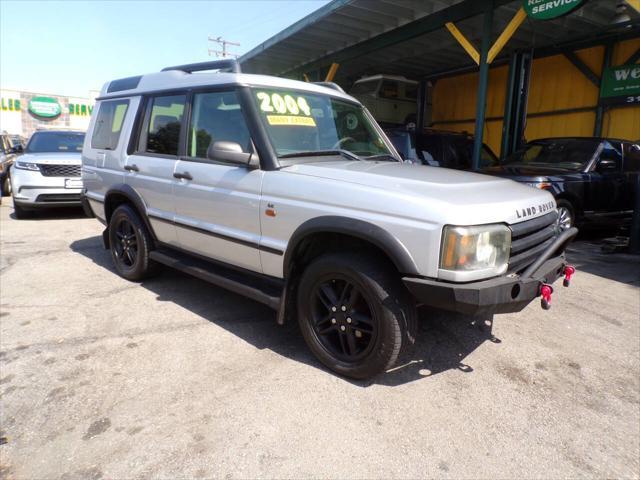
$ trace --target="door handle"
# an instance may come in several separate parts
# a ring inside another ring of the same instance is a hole
[[[184,172],[182,173],[177,172],[173,173],[173,176],[178,179],[192,180],[194,178],[188,173],[190,172]]]
[[[139,170],[138,166],[134,164],[130,165],[126,165],[125,164],[124,169],[128,171],[133,171],[138,172]]]

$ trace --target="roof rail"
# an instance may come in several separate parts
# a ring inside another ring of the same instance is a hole
[[[199,71],[218,70],[223,71],[227,71],[235,73],[241,73],[240,64],[234,59],[225,59],[227,60],[222,60],[189,64],[167,67],[164,68],[160,71],[181,71],[187,73],[191,73]]]
[[[342,87],[341,87],[337,84],[333,82],[324,81],[320,81],[318,82],[312,82],[315,84],[319,85],[336,90],[342,93],[346,93],[345,92]]]

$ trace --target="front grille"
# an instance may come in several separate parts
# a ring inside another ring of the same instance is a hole
[[[63,165],[43,164],[39,165],[42,176],[59,177],[77,177],[81,176],[81,165]]]
[[[508,271],[512,273],[520,272],[535,261],[553,242],[557,236],[557,212],[554,211],[541,217],[515,224],[510,226],[512,233],[512,240],[510,258]]]
[[[80,202],[81,198],[81,194],[41,194],[36,197],[36,202],[50,203],[65,202]]]

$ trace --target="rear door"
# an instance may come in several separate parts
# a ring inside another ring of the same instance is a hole
[[[130,185],[142,198],[146,206],[150,222],[158,239],[162,242],[174,245],[178,244],[176,229],[173,222],[175,214],[173,195],[173,186],[178,182],[174,176],[180,146],[181,132],[183,128],[185,107],[187,96],[185,92],[176,94],[152,96],[145,99],[142,121],[135,143],[133,154],[128,157],[124,166],[126,184]]]
[[[93,210],[99,218],[106,219],[103,202],[106,194],[113,185],[118,185],[124,183],[124,161],[126,154],[128,136],[122,132],[130,132],[133,126],[134,118],[139,105],[140,97],[132,97],[109,100],[102,100],[96,106],[83,147],[82,158],[83,167],[82,176],[83,185],[86,190],[86,195]]]
[[[176,230],[180,247],[198,254],[258,272],[262,271],[259,249],[260,237],[260,201],[263,172],[259,169],[207,159],[207,150],[214,142],[223,141],[237,143],[244,152],[254,152],[251,138],[238,97],[235,90],[193,93],[191,104],[191,115],[186,137],[186,154],[176,163],[176,174],[183,177],[176,182],[174,189]]]
[[[634,210],[638,186],[638,176],[640,176],[640,143],[625,142],[623,145],[623,174],[625,177],[625,183],[623,195],[623,203],[622,207],[624,211],[630,211]]]
[[[605,214],[616,213],[622,211],[624,202],[623,197],[625,185],[625,177],[622,172],[622,157],[621,144],[618,142],[610,142],[605,140],[602,144],[602,149],[598,159],[593,170],[590,174],[590,193],[585,200],[585,210],[591,210],[600,214]]]

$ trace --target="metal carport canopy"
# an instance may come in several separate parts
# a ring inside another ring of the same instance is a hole
[[[346,86],[362,76],[379,73],[397,74],[416,79],[427,78],[460,70],[477,68],[474,62],[444,26],[446,22],[453,22],[478,49],[481,42],[483,14],[489,0],[334,0],[240,57],[242,71],[300,78],[304,72],[314,80],[323,79],[322,73],[334,62],[341,63],[335,80]],[[563,47],[579,48],[601,40],[637,36],[640,26],[637,15],[628,23],[622,26],[613,24],[617,2],[613,0],[590,0],[569,15],[549,21],[526,20],[511,38],[494,63],[502,63],[515,50],[528,49],[556,51]],[[492,43],[498,37],[522,5],[522,0],[493,0]]]

